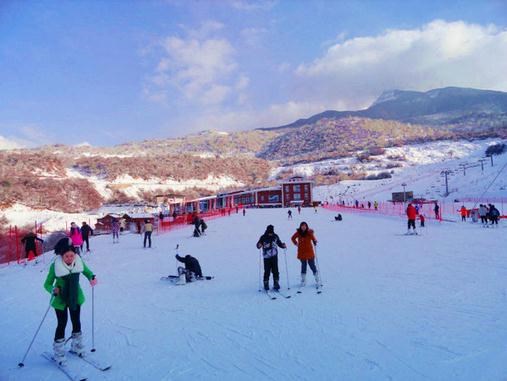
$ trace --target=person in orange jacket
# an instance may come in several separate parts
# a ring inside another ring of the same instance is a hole
[[[412,204],[413,203],[409,203],[408,208],[407,206],[406,212],[408,219],[408,230],[407,234],[411,233],[410,232],[410,228],[412,227],[415,234],[417,234],[416,231],[415,221],[417,216],[417,212],[415,208]]]
[[[462,221],[466,221],[467,214],[468,212],[465,206],[463,204],[460,210],[460,213]]]
[[[315,255],[314,248],[317,244],[317,240],[312,229],[309,229],[307,222],[301,222],[300,226],[291,238],[291,240],[297,247],[297,257],[301,262],[301,282],[300,287],[304,287],[306,283],[306,277],[307,265],[309,265],[313,273],[317,285],[320,285],[319,275],[315,263]]]

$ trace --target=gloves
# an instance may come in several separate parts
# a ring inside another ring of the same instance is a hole
[[[98,283],[96,277],[95,279],[95,275],[90,281],[90,285],[93,287]]]

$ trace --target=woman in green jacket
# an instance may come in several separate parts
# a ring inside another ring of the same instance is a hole
[[[55,245],[55,254],[57,255],[49,270],[44,286],[47,291],[52,294],[51,306],[55,309],[58,323],[55,334],[53,347],[55,360],[61,364],[65,362],[65,330],[68,318],[67,310],[69,310],[72,323],[72,336],[71,351],[79,355],[84,352],[84,347],[82,337],[80,319],[80,308],[85,299],[83,292],[79,284],[79,274],[83,274],[89,281],[92,287],[96,285],[97,281],[94,275],[84,262],[79,255],[76,255],[74,246],[70,238],[63,238]]]

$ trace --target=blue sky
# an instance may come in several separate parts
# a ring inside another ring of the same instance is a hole
[[[355,109],[367,107],[382,91],[395,88],[421,90],[447,86],[464,86],[507,91],[507,1],[253,1],[239,0],[207,1],[174,0],[144,1],[1,1],[0,7],[0,146],[30,146],[49,143],[109,145],[136,140],[181,136],[207,129],[230,131],[279,125],[329,109]]]

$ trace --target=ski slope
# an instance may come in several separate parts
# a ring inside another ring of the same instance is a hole
[[[139,235],[123,235],[115,246],[109,236],[94,237],[90,244],[94,252],[84,258],[99,280],[95,291],[95,353],[112,361],[113,368],[103,373],[70,357],[93,380],[447,380],[505,380],[507,376],[507,263],[505,226],[487,230],[471,223],[429,223],[420,236],[404,236],[405,221],[399,218],[367,215],[344,214],[344,222],[335,222],[330,211],[305,209],[288,222],[286,209],[261,209],[210,221],[208,236],[190,239],[192,226],[154,237],[152,249],[144,249]],[[43,263],[24,267],[15,265],[0,269],[0,344],[0,380],[65,381],[65,376],[39,354],[50,349],[57,319],[51,310],[22,369],[17,367],[48,305],[49,296],[42,287],[46,274]],[[320,296],[309,285],[300,296],[294,288],[287,291],[283,250],[279,258],[282,285],[285,292],[295,295],[290,299],[271,300],[258,291],[259,252],[254,245],[268,224],[275,224],[275,230],[288,245],[287,259],[291,284],[296,284],[300,267],[290,238],[301,220],[307,221],[319,240],[318,255],[324,287]],[[199,258],[204,274],[216,276],[214,280],[178,286],[161,281],[159,277],[176,273],[175,245],[180,244],[180,254],[191,254]],[[87,299],[82,311],[82,327],[87,343],[91,346],[91,289],[80,277]]]

